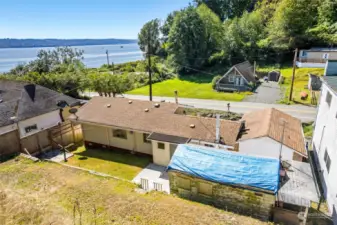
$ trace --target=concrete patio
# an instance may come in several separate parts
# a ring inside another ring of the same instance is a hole
[[[166,167],[157,165],[150,163],[147,167],[142,170],[132,181],[137,184],[140,184],[143,189],[147,191],[158,190],[156,191],[161,191],[165,192],[169,194],[170,193],[169,180],[168,175],[166,171]]]

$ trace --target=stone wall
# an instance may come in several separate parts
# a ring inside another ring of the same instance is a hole
[[[172,194],[188,199],[215,206],[219,208],[237,213],[254,217],[264,221],[267,221],[271,219],[272,211],[275,201],[275,194],[250,190],[238,187],[211,182],[205,180],[190,176],[174,171],[169,171],[170,189]]]

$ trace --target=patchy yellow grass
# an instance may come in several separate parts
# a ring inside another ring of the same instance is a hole
[[[134,191],[136,186],[130,183],[107,178],[100,177],[81,171],[55,164],[44,162],[32,163],[20,157],[0,164],[0,220],[2,224],[11,225],[23,224],[27,225],[38,224],[55,224],[59,225],[82,224],[167,224],[236,224],[245,225],[264,224],[263,222],[247,217],[216,209],[212,207],[192,202],[171,196],[154,192],[144,195],[139,194]]]

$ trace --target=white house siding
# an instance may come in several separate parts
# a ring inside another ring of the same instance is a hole
[[[268,137],[260,137],[262,138],[258,138],[240,141],[239,144],[239,152],[251,155],[266,157],[277,158],[278,160],[280,153],[280,143]],[[285,160],[292,160],[293,158],[294,150],[284,145],[283,144],[282,151],[282,159]]]
[[[118,129],[116,128],[96,125],[86,124],[82,124],[82,128],[83,136],[85,141],[91,142],[103,145],[110,146],[118,148],[152,155],[152,147],[151,143],[144,143],[143,138],[143,133],[139,132],[135,132],[126,130],[127,135],[127,139],[118,138],[113,136],[113,129]]]
[[[23,138],[34,134],[44,130],[48,129],[57,125],[62,122],[60,117],[59,110],[57,110],[45,114],[21,121],[18,123],[20,132],[20,137]],[[37,129],[32,131],[28,133],[26,133],[25,128],[28,126],[32,126],[36,124],[37,128]]]
[[[164,166],[168,166],[169,163],[171,158],[170,149],[170,143],[162,142],[160,143],[164,143],[165,147],[165,149],[159,149],[158,146],[158,142],[156,141],[152,141],[153,153],[153,162],[158,165]]]
[[[333,212],[333,205],[337,206],[337,152],[337,121],[336,117],[337,113],[337,97],[323,82],[322,90],[318,112],[316,120],[314,133],[313,140],[314,149],[316,149],[316,155],[319,162],[320,169],[322,170],[321,175],[323,179],[323,186],[326,197],[331,213]],[[331,160],[330,172],[328,173],[324,159],[324,154],[327,149],[329,156]],[[328,91],[332,94],[332,99],[330,107],[326,101],[326,97]]]

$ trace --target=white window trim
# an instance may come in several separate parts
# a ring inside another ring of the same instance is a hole
[[[233,75],[229,75],[229,82],[234,82],[235,81],[235,77]]]

